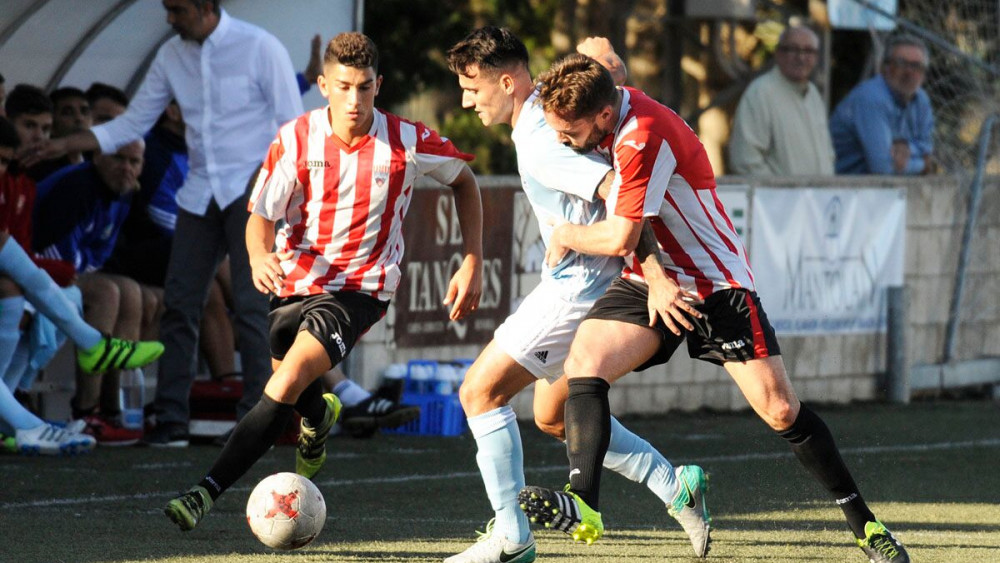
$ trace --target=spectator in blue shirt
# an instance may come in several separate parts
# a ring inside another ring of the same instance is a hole
[[[928,95],[922,87],[928,66],[929,59],[927,47],[920,39],[905,34],[890,39],[885,50],[881,74],[857,85],[836,108],[830,120],[830,129],[836,156],[835,170],[839,174],[923,174],[933,172],[934,166],[932,158],[934,118]]]
[[[36,250],[47,256],[73,263],[79,273],[95,271],[101,268],[113,249],[118,232],[128,213],[132,193],[138,189],[138,177],[142,167],[144,143],[137,140],[113,154],[96,156],[92,163],[85,163],[65,169],[43,182],[39,187],[34,220],[34,245]]]
[[[143,165],[144,142],[140,140],[125,145],[113,153],[95,155],[93,161],[62,169],[39,184],[34,217],[33,247],[42,255],[72,263],[79,274],[78,285],[83,293],[84,317],[87,322],[102,332],[137,340],[143,330],[142,290],[138,282],[126,277],[101,271],[113,248],[130,208],[132,195],[139,187],[138,179]],[[110,371],[99,377],[77,374],[76,394],[71,403],[74,419],[83,419],[100,445],[125,445],[137,442],[142,433],[121,426],[118,396],[118,372]]]

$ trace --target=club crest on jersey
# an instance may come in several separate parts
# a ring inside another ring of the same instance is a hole
[[[386,163],[378,164],[373,167],[374,181],[377,187],[382,188],[387,183],[390,171],[390,166],[387,162]]]

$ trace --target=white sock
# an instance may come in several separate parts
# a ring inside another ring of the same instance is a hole
[[[25,299],[20,296],[0,298],[0,375],[6,380],[9,365],[17,348],[20,337],[19,324],[24,312]]]
[[[603,466],[620,474],[633,481],[646,484],[652,492],[666,504],[671,502],[678,490],[672,464],[646,441],[624,427],[615,417],[611,417],[611,433],[609,447],[604,459]]]
[[[3,374],[3,379],[4,383],[13,393],[19,389],[30,390],[30,382],[25,384],[25,376],[29,371],[30,348],[29,339],[22,333],[12,357]]]
[[[15,429],[26,429],[35,428],[44,423],[43,421],[22,406],[16,399],[6,385],[0,385],[0,417]]]
[[[71,302],[46,272],[35,265],[16,241],[10,237],[0,250],[0,271],[5,273],[18,284],[27,299],[39,311],[55,323],[81,349],[88,350],[97,345],[102,337],[101,333],[84,321],[77,306]]]
[[[362,402],[370,397],[372,394],[348,378],[334,386],[333,393],[340,399],[343,406],[348,407],[354,406]]]
[[[515,415],[511,407],[507,405],[468,419],[470,429],[478,447],[477,460],[488,497],[495,512],[494,534],[501,534],[509,540],[520,544],[526,542],[530,534],[530,526],[526,516],[518,506],[517,494],[525,485],[523,466],[523,450]]]

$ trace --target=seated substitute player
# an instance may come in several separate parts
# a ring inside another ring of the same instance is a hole
[[[77,307],[46,271],[37,265],[21,246],[15,236],[30,240],[31,205],[27,202],[34,191],[34,184],[22,172],[8,173],[8,166],[16,166],[15,151],[20,145],[20,132],[9,122],[0,116],[0,204],[0,255],[0,379],[0,418],[5,424],[1,430],[12,435],[14,449],[22,452],[52,455],[85,452],[95,447],[94,438],[70,429],[59,428],[43,421],[20,405],[13,395],[13,389],[22,382],[27,368],[15,369],[10,365],[18,349],[25,346],[28,337],[20,332],[26,301],[52,322],[78,346],[77,361],[83,369],[92,373],[111,368],[139,367],[156,359],[163,351],[162,343],[154,342],[132,342],[106,337],[84,322]],[[43,261],[49,267],[54,261]]]
[[[508,404],[512,397],[533,382],[535,424],[558,439],[564,439],[563,407],[568,393],[562,366],[574,334],[587,311],[622,269],[621,258],[576,254],[554,267],[543,269],[541,282],[495,332],[494,338],[468,370],[459,395],[478,448],[477,461],[495,517],[487,529],[488,536],[461,553],[447,559],[445,563],[531,562],[537,554],[528,521],[518,506],[517,493],[524,485],[523,452],[514,412]],[[579,155],[558,141],[554,132],[546,125],[541,107],[535,104],[535,89],[528,67],[528,50],[509,29],[486,27],[477,29],[449,50],[448,61],[463,90],[463,107],[475,110],[485,126],[502,123],[511,125],[522,186],[536,214],[543,240],[547,240],[553,228],[552,221],[586,224],[602,220],[605,212],[603,201],[594,197],[600,184],[615,177],[606,160],[598,155]],[[698,466],[674,467],[649,444],[613,419],[605,466],[636,482],[645,483],[666,504],[669,513],[682,523],[698,556],[705,556],[709,540],[708,514],[702,498],[705,489],[704,474]],[[664,280],[653,238],[650,268]],[[686,318],[677,314],[677,321],[690,326]],[[692,499],[695,509],[685,506]],[[611,50],[611,59],[621,62]]]
[[[608,71],[587,57],[572,55],[554,64],[540,79],[539,94],[546,120],[562,141],[582,151],[601,150],[610,154],[617,174],[608,201],[608,219],[591,225],[562,225],[552,233],[546,262],[557,264],[568,250],[589,254],[625,254],[634,250],[643,218],[648,217],[664,255],[667,274],[679,285],[697,292],[705,302],[696,306],[704,318],[692,320],[696,328],[679,337],[662,325],[648,326],[646,315],[647,286],[633,258],[581,323],[566,362],[570,393],[566,403],[567,437],[581,447],[570,451],[570,486],[566,493],[528,486],[519,495],[527,513],[560,529],[587,528],[585,536],[596,540],[604,532],[598,507],[601,465],[609,434],[608,391],[610,384],[630,372],[665,362],[687,337],[690,356],[724,366],[759,416],[789,444],[801,463],[837,501],[866,556],[875,563],[908,563],[907,552],[866,506],[826,424],[797,398],[784,368],[777,341],[754,289],[754,280],[743,246],[715,191],[714,176],[702,143],[681,118],[640,91],[616,88]]]
[[[450,282],[444,304],[452,304],[450,319],[459,319],[477,308],[481,293],[482,247],[482,212],[478,184],[465,162],[472,159],[421,123],[412,123],[373,107],[380,84],[377,48],[369,38],[355,31],[338,35],[327,45],[319,88],[330,105],[303,115],[282,127],[271,145],[250,197],[247,242],[255,285],[260,292],[271,293],[270,336],[274,372],[267,383],[262,398],[238,424],[212,468],[198,484],[166,505],[165,514],[185,531],[194,528],[210,509],[214,501],[264,454],[284,430],[295,409],[302,417],[295,471],[312,479],[326,459],[326,440],[342,406],[334,394],[322,394],[320,376],[344,359],[362,334],[383,317],[400,280],[403,245],[402,226],[416,178],[426,175],[453,188],[464,242],[465,258]],[[278,220],[284,223],[276,238],[274,229]]]

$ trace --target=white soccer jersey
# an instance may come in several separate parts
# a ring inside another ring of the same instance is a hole
[[[375,110],[373,124],[367,136],[353,146],[348,146],[332,132],[326,107],[309,112],[283,126],[270,147],[249,202],[249,211],[281,224],[275,242],[276,251],[292,251],[292,257],[280,263],[286,277],[278,296],[305,295],[345,290],[363,292],[382,300],[390,299],[399,284],[401,274],[399,266],[404,251],[403,220],[411,200],[415,178],[427,175],[444,184],[452,182],[472,157],[457,150],[452,143],[421,123],[410,122],[392,114]]]
[[[535,103],[536,95],[532,94],[523,106],[512,132],[512,138],[517,153],[518,169],[524,191],[537,217],[541,235],[546,247],[555,224],[566,222],[583,225],[592,224],[605,218],[604,201],[595,198],[596,188],[610,169],[607,161],[597,155],[582,156],[559,142],[554,131],[545,123],[543,109]],[[555,281],[561,296],[568,300],[590,300],[598,298],[614,278],[621,272],[622,260],[616,257],[584,255],[571,252],[554,268],[544,267],[542,275]]]
[[[754,289],[753,277],[743,244],[716,193],[714,174],[703,146],[695,133],[677,114],[636,89],[624,88],[621,111],[610,148],[617,175],[607,202],[609,212],[636,222],[648,217],[658,240],[667,272],[681,287],[696,292],[703,298],[720,289],[733,288]],[[643,281],[638,260],[633,255],[627,258],[623,277]]]

